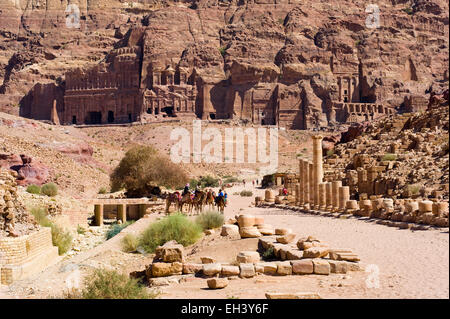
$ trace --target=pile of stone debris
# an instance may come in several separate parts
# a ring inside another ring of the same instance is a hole
[[[40,228],[33,216],[29,215],[25,208],[23,203],[17,193],[17,185],[16,181],[17,173],[13,171],[0,169],[0,237],[17,237],[22,235],[26,235]]]

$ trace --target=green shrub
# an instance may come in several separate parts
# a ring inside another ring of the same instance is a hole
[[[220,49],[219,47],[219,51],[222,56],[225,56],[226,52],[226,48],[221,47]]]
[[[171,240],[175,240],[184,246],[190,245],[196,242],[202,235],[202,228],[197,224],[188,219],[186,216],[180,213],[177,213],[164,218],[157,222],[150,225],[141,235],[139,240],[139,244],[145,251],[150,253],[154,252],[155,248]]]
[[[334,153],[334,149],[329,149],[328,151],[327,149],[326,156],[332,156]]]
[[[223,225],[224,221],[224,215],[217,211],[207,211],[205,212],[200,214],[196,219],[196,223],[201,226],[203,230],[217,228]]]
[[[395,161],[397,159],[397,155],[396,154],[392,154],[388,153],[386,154],[382,157],[382,161]]]
[[[43,207],[37,206],[30,208],[31,215],[32,214],[33,215],[35,219],[38,224],[44,227],[50,227],[52,224],[52,222],[48,219],[47,214],[47,209]]]
[[[122,231],[125,228],[135,222],[133,221],[127,221],[127,222],[120,224],[115,224],[107,231],[106,235],[106,239],[108,240],[112,238]]]
[[[243,190],[240,192],[240,196],[246,197],[250,197],[253,196],[253,192],[248,190]]]
[[[64,229],[50,221],[47,215],[47,211],[44,207],[40,207],[36,206],[36,207],[31,208],[30,212],[34,217],[39,224],[44,227],[51,227],[52,243],[53,245],[58,247],[58,251],[59,255],[62,255],[71,249],[73,238],[69,231],[64,230]]]
[[[156,188],[156,186],[162,186],[173,189],[182,186],[188,181],[188,177],[181,167],[173,163],[165,156],[160,155],[155,149],[149,146],[137,146],[132,148],[127,152],[113,172],[110,177],[111,183],[111,191],[114,192],[125,188],[128,196],[137,197],[151,196]]]
[[[57,185],[53,183],[47,183],[42,186],[41,191],[44,194],[50,197],[56,196],[58,192]]]
[[[404,8],[403,11],[409,15],[412,15],[414,12],[412,8],[408,7]]]
[[[58,251],[59,255],[63,255],[64,254],[71,249],[73,239],[71,234],[70,233],[59,226],[53,223],[52,223],[51,227],[52,241],[53,245],[58,247]]]
[[[28,186],[26,190],[28,193],[35,194],[40,194],[41,192],[41,187],[37,185],[32,184]]]
[[[268,247],[270,248],[266,249],[262,255],[263,260],[270,260],[274,258],[275,257],[273,247]]]
[[[98,192],[98,194],[106,194],[107,193],[107,189],[105,187],[101,187]]]
[[[226,177],[223,182],[225,183],[225,184],[238,182],[238,178],[233,176],[229,176],[231,177]]]
[[[80,234],[84,234],[86,233],[86,229],[83,227],[79,225],[77,225],[77,233]]]
[[[81,292],[83,299],[151,299],[156,297],[158,295],[149,293],[143,285],[139,284],[138,280],[117,272],[104,269],[97,269],[85,279],[85,286]]]
[[[137,237],[133,234],[129,233],[123,237],[121,243],[123,252],[133,252],[137,251],[138,245],[139,245],[139,241]]]
[[[419,193],[421,186],[419,185],[408,185],[408,189],[411,194],[411,195],[415,195],[419,194]]]

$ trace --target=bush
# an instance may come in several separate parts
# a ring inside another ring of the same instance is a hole
[[[329,149],[328,151],[327,149],[326,156],[330,156],[334,155],[334,149]]]
[[[86,229],[83,227],[79,225],[77,225],[77,233],[80,234],[84,234],[86,233]]]
[[[47,215],[47,210],[43,207],[35,206],[30,209],[31,214],[33,215],[35,219],[38,224],[44,227],[51,227],[52,223],[48,218]]]
[[[224,215],[217,211],[206,211],[198,216],[196,219],[196,223],[201,226],[203,230],[217,228],[223,225],[224,221]]]
[[[117,272],[104,269],[97,269],[85,279],[86,286],[83,289],[81,294],[84,299],[149,299],[154,298],[158,295],[148,293],[144,286],[138,283],[138,280]]]
[[[175,189],[184,185],[188,180],[186,173],[178,166],[174,164],[166,157],[158,154],[156,150],[149,146],[137,146],[132,148],[128,151],[110,176],[112,193],[121,189],[126,189],[128,196],[137,197],[152,196],[157,185]]]
[[[122,249],[125,252],[133,252],[137,251],[138,245],[139,245],[139,241],[137,237],[133,234],[129,233],[124,236],[121,241]]]
[[[47,183],[42,186],[41,191],[44,194],[50,197],[56,196],[58,192],[57,185],[53,183]]]
[[[240,192],[240,196],[246,197],[250,197],[253,196],[253,192],[248,190],[243,190]]]
[[[397,155],[396,154],[392,154],[388,153],[386,154],[382,157],[382,161],[395,161],[397,157]]]
[[[106,194],[107,193],[107,189],[105,187],[101,187],[98,192],[98,194]]]
[[[186,216],[180,213],[177,213],[164,218],[157,222],[150,225],[141,235],[139,240],[139,244],[145,251],[150,253],[154,252],[156,247],[162,245],[168,241],[175,240],[184,246],[190,245],[196,242],[202,235],[202,228],[197,224],[188,219]]]
[[[106,235],[106,239],[108,240],[112,238],[122,231],[125,228],[135,222],[133,221],[129,221],[122,224],[115,224],[107,231]]]
[[[223,182],[225,183],[225,184],[238,182],[238,178],[233,176],[229,177],[226,177]]]
[[[191,189],[195,189],[196,186],[200,187],[198,188],[214,187],[218,187],[219,185],[219,179],[211,176],[204,176],[196,180],[197,179],[192,179],[189,181],[190,187]]]
[[[28,186],[26,190],[28,193],[35,194],[40,194],[41,192],[41,187],[37,185],[32,184]]]
[[[273,247],[268,247],[270,248],[266,249],[262,255],[263,260],[270,260],[274,258],[275,257]]]
[[[73,239],[71,234],[70,233],[59,226],[53,223],[52,222],[51,227],[52,241],[53,245],[58,247],[58,251],[59,255],[63,255],[64,254],[71,249]]]

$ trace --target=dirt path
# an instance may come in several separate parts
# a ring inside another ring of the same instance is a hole
[[[352,272],[347,275],[274,277],[260,276],[255,279],[237,280],[231,281],[227,289],[215,291],[205,290],[206,283],[200,279],[167,288],[165,298],[187,298],[189,294],[198,298],[226,298],[230,297],[251,298],[264,298],[265,291],[317,291],[325,298],[449,298],[449,240],[448,229],[420,231],[403,230],[354,219],[338,219],[329,217],[313,216],[285,210],[249,207],[256,194],[263,195],[264,191],[247,185],[246,189],[253,189],[254,196],[250,198],[232,194],[245,188],[240,185],[229,189],[230,204],[224,213],[228,218],[242,212],[264,216],[265,222],[276,227],[287,227],[300,236],[313,235],[329,243],[334,247],[350,248],[359,254],[362,262],[373,271],[367,272]],[[368,288],[365,281],[373,282],[378,276],[379,282],[379,288]],[[192,295],[192,289],[199,291]]]

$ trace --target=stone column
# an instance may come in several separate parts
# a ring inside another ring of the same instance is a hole
[[[332,204],[333,208],[332,211],[337,211],[339,208],[339,201],[340,203],[339,196],[339,189],[342,185],[342,181],[333,181],[332,184]]]
[[[298,206],[302,206],[304,203],[304,194],[303,190],[304,186],[304,178],[303,167],[304,169],[303,162],[304,162],[301,158],[299,161],[299,172],[300,182],[298,190],[299,195],[297,204]]]
[[[314,204],[315,208],[318,209],[319,203],[319,185],[322,181],[323,177],[323,170],[322,141],[323,137],[320,135],[312,136],[313,140],[313,182],[314,196],[313,194]]]
[[[327,182],[326,185],[326,209],[327,211],[331,211],[333,206],[332,205],[332,184],[331,182]]]
[[[319,210],[324,211],[326,210],[326,187],[327,183],[322,183],[324,182],[320,183],[319,184]]]
[[[146,204],[139,204],[139,218],[141,218],[145,215],[146,211]]]
[[[314,209],[314,192],[313,173],[313,163],[309,162],[308,163],[308,168],[309,186],[309,209]]]
[[[117,220],[121,220],[123,224],[124,223],[126,222],[126,204],[119,204],[117,207]]]
[[[95,205],[94,206],[95,222],[95,226],[102,226],[103,224],[103,204],[97,204]]]
[[[300,205],[300,196],[301,194],[300,189],[300,185],[301,184],[297,183],[295,185],[295,205],[298,206]]]
[[[346,203],[350,200],[350,190],[349,186],[343,186],[339,187],[339,210],[340,212],[344,212],[346,207]]]

